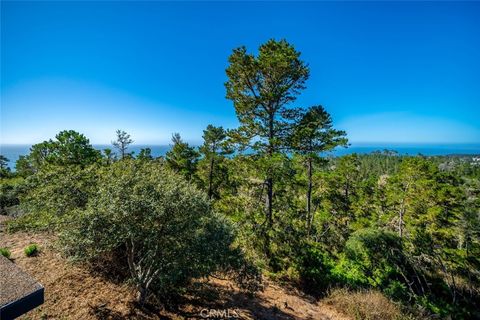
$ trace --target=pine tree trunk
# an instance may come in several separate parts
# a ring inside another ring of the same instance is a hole
[[[402,238],[403,236],[403,224],[404,212],[404,208],[402,208],[399,213],[399,218],[398,227],[399,237]]]
[[[273,224],[273,179],[271,170],[269,169],[267,180],[267,219],[269,227],[271,228]],[[268,154],[271,160],[272,156],[273,158],[274,150],[273,140],[274,138],[274,114],[275,113],[271,112],[269,118],[269,139]]]
[[[143,306],[145,302],[146,298],[147,290],[142,286],[138,286],[137,288],[138,292],[137,293],[137,297],[139,304]]]
[[[308,176],[307,197],[307,218],[306,216],[307,221],[306,226],[307,224],[307,234],[310,234],[312,215],[311,210],[311,204],[312,184],[312,160],[309,156],[308,163],[307,176]]]
[[[272,178],[268,178],[267,181],[267,219],[269,227],[271,227],[273,223],[273,215],[272,217],[273,209],[273,180]]]
[[[213,180],[213,174],[214,160],[213,155],[210,162],[209,178],[209,182],[208,195],[209,199],[211,199],[213,195],[213,186],[212,188]]]

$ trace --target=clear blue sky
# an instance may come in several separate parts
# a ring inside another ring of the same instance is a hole
[[[324,2],[320,3],[252,2],[169,3],[161,2],[9,2],[1,1],[1,143],[34,143],[52,137],[61,129],[75,129],[87,135],[93,143],[109,143],[114,137],[115,129],[120,128],[130,132],[137,143],[160,144],[168,142],[172,132],[179,132],[189,141],[198,142],[207,123],[235,128],[237,122],[232,103],[225,99],[225,71],[228,56],[233,48],[244,44],[252,51],[269,38],[285,38],[299,50],[311,69],[311,77],[297,105],[323,104],[332,115],[336,126],[347,131],[352,142],[480,142],[480,3],[416,2]]]

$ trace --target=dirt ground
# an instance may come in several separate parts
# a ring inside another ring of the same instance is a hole
[[[270,282],[265,282],[265,289],[252,297],[237,289],[233,283],[227,280],[210,279],[201,283],[200,290],[195,293],[187,295],[175,311],[148,307],[140,308],[135,302],[135,294],[130,286],[107,279],[103,276],[94,274],[84,267],[67,262],[52,247],[54,236],[45,234],[36,234],[23,232],[8,234],[0,229],[0,247],[8,247],[12,254],[10,259],[45,286],[45,303],[41,306],[20,318],[25,319],[206,319],[210,318],[251,319],[311,319],[315,320],[340,319],[348,319],[329,306],[303,295],[294,289],[282,287]],[[32,242],[40,245],[41,251],[36,257],[26,257],[22,250]],[[1,222],[6,217],[0,217]]]

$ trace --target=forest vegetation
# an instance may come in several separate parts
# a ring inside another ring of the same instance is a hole
[[[480,166],[468,156],[405,156],[386,150],[363,155],[354,154],[338,157],[329,155],[334,148],[348,147],[347,133],[334,127],[332,118],[323,105],[296,107],[296,98],[305,90],[310,71],[299,52],[285,40],[271,40],[260,46],[257,55],[249,53],[245,47],[234,49],[227,68],[226,97],[232,101],[240,124],[238,128],[230,129],[210,125],[203,131],[203,144],[198,147],[187,144],[178,133],[173,134],[171,150],[164,156],[154,158],[147,147],[136,155],[127,151],[134,139],[120,129],[112,149],[96,150],[83,134],[70,130],[59,132],[55,138],[31,146],[30,155],[19,157],[15,173],[7,169],[5,156],[1,158],[0,204],[2,213],[17,216],[7,224],[7,233],[21,230],[48,231],[58,234],[58,250],[73,261],[91,264],[118,273],[136,289],[140,303],[147,303],[151,294],[163,301],[172,301],[196,278],[218,275],[229,277],[250,293],[262,289],[262,276],[296,286],[310,295],[321,297],[333,290],[375,290],[401,306],[405,313],[415,317],[437,316],[442,318],[463,319],[479,318],[480,284]]]

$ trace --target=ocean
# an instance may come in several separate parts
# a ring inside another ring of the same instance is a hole
[[[385,144],[363,143],[353,143],[347,148],[337,148],[331,153],[335,156],[340,156],[353,153],[364,154],[387,149],[396,151],[400,154],[405,155],[416,155],[420,154],[430,156],[437,155],[480,154],[480,143],[476,144],[398,144]],[[22,145],[2,144],[0,147],[0,154],[9,159],[9,167],[13,170],[16,162],[21,155],[28,155],[31,145]],[[152,156],[156,157],[164,155],[170,149],[170,145],[132,145],[128,150],[138,154],[141,149],[148,147],[152,149]],[[93,145],[96,149],[101,150],[108,148],[115,149],[110,145]]]

